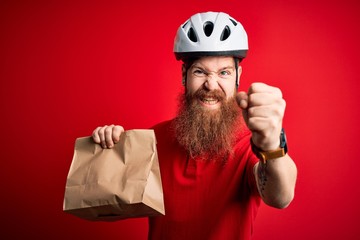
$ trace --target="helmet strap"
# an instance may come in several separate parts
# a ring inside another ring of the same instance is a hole
[[[242,59],[234,58],[235,65],[236,77],[236,89],[238,90],[239,84],[240,78],[239,80],[239,75],[238,71],[239,67],[239,64],[241,60]]]

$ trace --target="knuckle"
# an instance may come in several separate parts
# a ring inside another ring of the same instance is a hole
[[[286,101],[282,99],[281,99],[278,104],[280,105],[278,106],[280,107],[276,108],[276,114],[280,116],[284,115],[285,110],[286,106]]]
[[[269,122],[268,123],[268,129],[271,131],[267,131],[269,134],[274,130],[278,128],[279,122],[280,122],[278,118],[270,118]]]
[[[107,125],[106,125],[102,127],[100,127],[100,128],[98,132],[100,133],[98,134],[104,134],[105,130],[107,127]]]
[[[251,117],[255,116],[256,114],[256,109],[253,107],[252,107],[248,109],[248,116]]]
[[[249,117],[248,122],[248,126],[250,130],[255,130],[256,123],[256,119],[255,119],[251,117]]]
[[[275,92],[281,99],[283,96],[282,92],[280,88],[275,87]]]
[[[92,135],[94,137],[96,137],[98,134],[100,127],[97,127],[97,128],[93,130]]]
[[[249,92],[251,93],[256,92],[257,88],[258,88],[257,83],[252,83],[249,88]]]
[[[248,97],[248,102],[251,106],[254,102],[255,100],[255,98],[254,94],[250,94]]]
[[[274,112],[275,116],[280,116],[284,113],[283,112],[282,108],[278,108],[274,109]]]
[[[265,131],[261,132],[262,139],[267,139],[271,136],[270,131]]]
[[[115,125],[114,128],[115,130],[119,132],[123,132],[124,130],[124,128],[123,127],[119,125]]]
[[[112,133],[113,127],[114,126],[110,126],[106,127],[104,131],[106,135],[108,135]]]

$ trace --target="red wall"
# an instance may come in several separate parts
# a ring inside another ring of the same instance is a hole
[[[114,123],[122,124],[126,128],[146,128],[157,122],[173,117],[176,112],[176,98],[182,90],[179,63],[173,58],[172,45],[177,27],[191,15],[199,11],[225,11],[243,23],[248,33],[250,48],[249,56],[243,63],[241,89],[246,89],[253,81],[261,81],[281,88],[287,101],[286,115],[284,124],[288,134],[289,150],[298,167],[299,173],[295,200],[289,208],[277,211],[262,204],[255,225],[254,240],[267,239],[354,239],[359,236],[358,217],[360,213],[359,162],[358,152],[360,127],[358,102],[360,86],[359,68],[360,42],[360,5],[358,1],[343,0],[331,1],[294,0],[254,1],[216,0],[152,1],[12,1],[0,2],[0,83],[1,209],[1,235],[11,239],[108,239],[146,239],[147,225],[146,219],[126,220],[114,223],[99,223],[87,222],[62,212],[62,203],[67,172],[71,162],[75,137],[90,135],[95,126]]]

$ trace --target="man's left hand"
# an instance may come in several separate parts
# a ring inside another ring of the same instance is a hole
[[[283,98],[281,90],[278,88],[267,85],[263,83],[253,83],[250,87],[247,93],[243,91],[239,92],[236,97],[238,103],[243,112],[243,116],[246,123],[252,134],[252,141],[256,146],[264,151],[276,150],[280,145],[280,140],[279,138],[282,127],[282,123],[286,105],[285,101]]]

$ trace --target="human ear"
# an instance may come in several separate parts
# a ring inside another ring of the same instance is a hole
[[[186,79],[187,71],[184,63],[182,66],[182,84],[184,87],[186,83]]]
[[[236,81],[238,87],[240,83],[240,77],[242,72],[242,68],[239,64],[237,70],[237,78]]]

